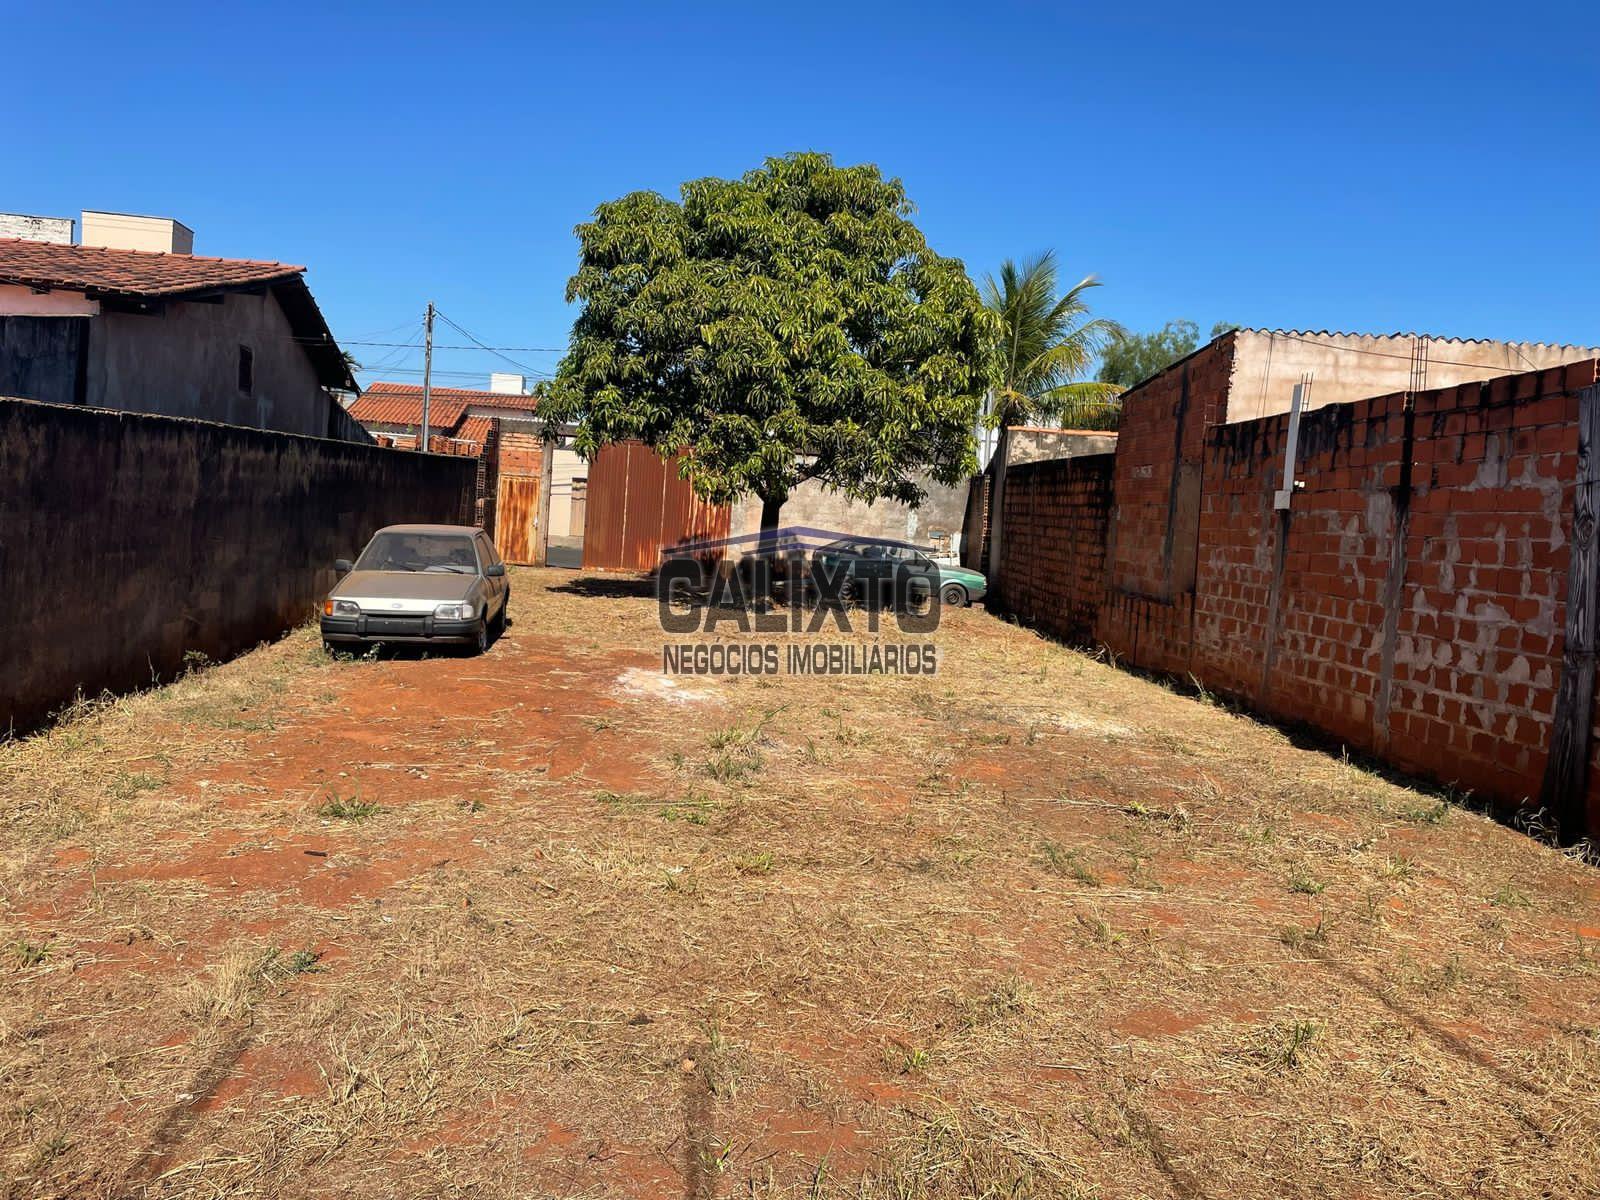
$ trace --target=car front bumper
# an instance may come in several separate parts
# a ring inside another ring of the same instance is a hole
[[[358,644],[393,643],[432,644],[474,644],[477,639],[478,622],[474,620],[437,620],[432,616],[391,616],[372,614],[364,614],[354,617],[320,617],[321,637],[328,642]]]

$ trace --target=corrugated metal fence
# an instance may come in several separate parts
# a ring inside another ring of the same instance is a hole
[[[688,482],[679,477],[677,462],[666,462],[641,443],[625,443],[604,448],[589,466],[583,557],[584,569],[649,571],[658,566],[661,550],[688,540],[727,537],[732,513],[727,505],[711,505],[695,496]]]

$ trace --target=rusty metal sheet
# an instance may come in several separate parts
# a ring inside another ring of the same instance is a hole
[[[530,564],[534,562],[536,550],[536,527],[540,480],[538,476],[501,475],[498,483],[496,522],[496,544],[504,560],[517,564]]]
[[[732,518],[728,506],[706,504],[694,496],[690,483],[679,477],[677,461],[667,463],[643,444],[627,443],[606,448],[596,458],[589,470],[583,565],[587,569],[652,571],[659,563],[661,550],[694,538],[726,536]]]

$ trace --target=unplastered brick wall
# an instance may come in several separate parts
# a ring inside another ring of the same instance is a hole
[[[1004,528],[1009,531],[1002,544],[1003,606],[1021,619],[1070,642],[1090,639],[1105,592],[1105,549],[1115,458],[1111,453],[1067,459],[1047,460],[1009,468],[1006,474]]]
[[[543,442],[539,434],[505,427],[500,434],[499,453],[499,469],[502,474],[530,476],[537,476],[541,473]]]
[[[1515,805],[1539,796],[1561,675],[1580,391],[1595,382],[1592,362],[1420,393],[1409,408],[1401,394],[1320,409],[1302,418],[1295,470],[1297,489],[1287,511],[1274,510],[1288,426],[1287,415],[1215,428],[1208,441],[1192,670],[1210,688],[1244,697],[1262,712],[1311,725],[1415,772]]]
[[[1234,334],[1223,336],[1124,396],[1116,453],[1114,500],[1109,534],[1107,595],[1097,623],[1097,639],[1148,669],[1182,673],[1188,670],[1204,448],[1208,427],[1223,419],[1234,360]]]
[[[1406,769],[1507,807],[1539,802],[1546,784],[1559,690],[1577,667],[1564,662],[1581,412],[1598,399],[1594,359],[1541,371],[1318,408],[1301,418],[1290,507],[1277,510],[1289,422],[1287,414],[1207,427],[1199,452],[1192,589],[1171,587],[1163,544],[1152,537],[1166,515],[1137,469],[1151,461],[1121,457],[1142,435],[1125,424],[1117,458],[1105,582],[1093,632],[1137,666],[1182,673],[1286,722],[1307,725]],[[1061,486],[1049,493],[1034,483],[1007,497],[1007,599],[1019,617],[1082,641],[1084,582],[1075,579],[1054,604],[1036,581],[1016,599],[1011,590],[1011,545],[1020,546],[1015,571],[1025,580],[1063,567],[1037,546],[1079,542],[1082,527]],[[1588,736],[1583,811],[1566,810],[1566,832],[1600,833],[1600,729],[1591,703],[1571,718]],[[1179,446],[1169,406],[1163,424],[1171,445]]]

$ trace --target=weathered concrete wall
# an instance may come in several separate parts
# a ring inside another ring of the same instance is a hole
[[[1314,408],[1397,392],[1412,386],[1413,355],[1420,339],[1426,341],[1426,368],[1416,390],[1439,388],[1556,366],[1600,355],[1600,349],[1572,346],[1429,337],[1406,334],[1386,336],[1317,332],[1240,330],[1228,335],[1234,346],[1234,368],[1224,420],[1235,423],[1289,411],[1293,387],[1307,371],[1314,375],[1308,407]]]
[[[918,508],[885,499],[868,505],[829,491],[813,480],[801,485],[784,504],[780,518],[783,525],[833,530],[855,535],[954,548],[962,533],[968,498],[968,483],[948,487],[924,478],[926,497]],[[733,536],[760,532],[761,501],[749,498],[734,507],[731,529]]]
[[[470,519],[474,499],[475,459],[424,455],[209,423],[0,399],[0,631],[0,728],[31,728],[78,693],[130,690],[178,672],[188,651],[223,659],[306,620],[334,580],[333,561],[354,555],[377,527],[406,521],[461,522]]]
[[[1008,429],[1008,467],[1032,462],[1113,453],[1116,447],[1117,434],[1112,432],[1069,430],[1017,426]]]
[[[276,299],[269,294],[226,294],[218,303],[176,302],[151,315],[106,311],[95,319],[90,337],[90,368],[87,401],[91,406],[206,420],[318,437],[328,436],[330,399],[321,389],[311,361],[295,341],[293,331]],[[254,387],[248,396],[238,388],[239,347],[250,347],[254,364]]]
[[[80,402],[80,376],[85,364],[86,341],[89,330],[89,318],[64,317],[0,316],[0,396],[16,396],[51,403],[70,404]]]

